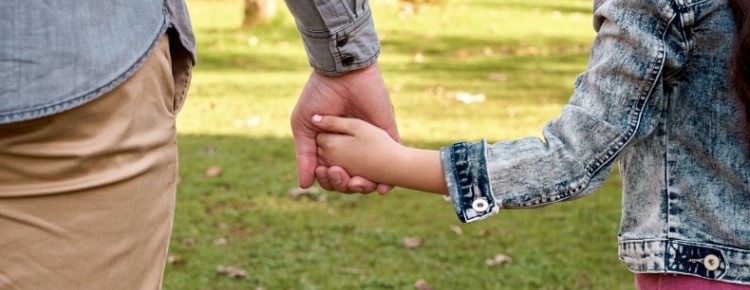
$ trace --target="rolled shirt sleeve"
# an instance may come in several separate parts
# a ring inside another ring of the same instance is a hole
[[[376,60],[380,52],[380,45],[373,21],[369,4],[367,0],[345,0],[339,1],[317,0],[285,0],[287,6],[294,17],[308,56],[309,63],[317,72],[328,75],[338,75],[369,66]]]
[[[598,189],[608,177],[620,153],[652,135],[661,122],[666,100],[662,76],[672,71],[666,69],[669,55],[675,55],[680,46],[672,46],[664,42],[675,15],[668,11],[658,14],[650,10],[656,0],[648,0],[648,4],[620,1],[613,1],[598,7],[595,12],[595,24],[598,34],[594,41],[588,70],[576,79],[575,90],[568,104],[563,107],[560,117],[547,123],[542,132],[543,138],[532,137],[489,144],[485,141],[457,143],[441,149],[441,157],[447,184],[458,217],[464,223],[483,219],[497,213],[499,209],[536,207],[584,196]]]

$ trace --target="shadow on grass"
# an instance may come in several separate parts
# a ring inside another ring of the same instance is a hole
[[[570,3],[566,1],[529,0],[498,1],[496,0],[486,0],[482,1],[476,1],[472,2],[472,6],[482,7],[486,9],[499,9],[503,7],[511,8],[519,10],[532,11],[536,10],[546,12],[551,12],[555,11],[563,13],[574,13],[591,14],[593,9],[592,5],[584,6],[580,5],[580,3]]]
[[[619,179],[613,178],[596,194],[583,200],[532,210],[503,211],[498,216],[478,223],[463,225],[458,222],[450,204],[435,196],[399,189],[386,196],[345,195],[321,191],[301,198],[291,198],[288,190],[296,185],[293,143],[289,138],[201,135],[179,135],[181,181],[178,187],[178,200],[170,253],[174,262],[167,265],[164,289],[309,289],[411,289],[417,280],[424,279],[428,284],[441,289],[632,289],[631,276],[616,257],[616,238],[619,215]],[[247,271],[247,278],[233,279],[217,273],[217,266],[233,266]],[[485,261],[501,253],[514,259],[509,263],[497,266],[486,265]],[[402,240],[407,237],[417,237],[422,242],[416,248],[406,248]],[[206,176],[206,169],[217,165],[222,171],[216,176]],[[435,149],[439,144],[414,142],[415,146]]]

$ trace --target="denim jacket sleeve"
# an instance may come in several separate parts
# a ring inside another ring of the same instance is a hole
[[[328,75],[337,75],[369,66],[376,60],[380,52],[380,46],[377,34],[375,30],[370,8],[367,0],[328,1],[324,0],[284,0],[295,19],[306,50],[310,64],[317,72]]]
[[[595,1],[594,24],[597,35],[593,43],[588,69],[577,78],[574,92],[558,118],[547,123],[543,129],[543,140],[534,137],[502,142],[490,145],[485,140],[473,143],[457,143],[441,149],[441,156],[446,179],[455,209],[461,222],[470,222],[483,219],[496,213],[502,208],[521,208],[542,206],[587,195],[599,188],[608,177],[620,152],[626,147],[655,131],[665,104],[665,99],[661,88],[663,76],[676,69],[667,57],[674,52],[668,43],[679,42],[667,39],[681,37],[677,13],[666,0],[629,1]]]

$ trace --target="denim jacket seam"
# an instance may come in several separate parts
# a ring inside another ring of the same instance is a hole
[[[652,62],[650,67],[647,72],[648,77],[642,85],[642,89],[637,100],[632,106],[629,113],[626,130],[619,136],[597,157],[595,162],[586,166],[587,173],[587,177],[590,178],[596,174],[603,166],[614,160],[617,155],[632,139],[640,127],[645,109],[646,105],[653,94],[657,81],[662,74],[664,64],[666,59],[665,38],[668,32],[667,28],[675,18],[673,17],[659,27],[661,35],[660,46],[658,50],[656,59]]]
[[[648,70],[648,77],[642,86],[643,88],[638,98],[629,111],[626,130],[617,137],[595,158],[593,163],[585,166],[586,175],[575,181],[568,184],[573,186],[567,187],[521,203],[520,205],[525,206],[538,205],[567,199],[573,196],[586,186],[593,176],[604,167],[615,160],[619,153],[632,139],[640,127],[645,109],[646,105],[653,94],[657,81],[662,74],[663,68],[666,58],[666,43],[665,38],[668,32],[668,28],[674,20],[674,15],[665,22],[662,22],[657,31],[661,36],[660,46],[657,54],[657,58],[652,62],[651,66]],[[507,205],[518,205],[518,203],[504,203]]]
[[[637,259],[652,258],[661,259],[661,265],[650,266],[650,268],[635,268],[629,267],[633,272],[640,273],[654,272],[682,274],[705,278],[704,274],[696,273],[680,267],[676,261],[682,259],[683,261],[687,258],[678,254],[686,252],[680,248],[687,247],[703,248],[704,254],[708,251],[713,252],[718,256],[721,263],[720,273],[712,273],[714,276],[710,279],[740,282],[746,283],[750,281],[750,277],[744,277],[740,275],[741,271],[731,266],[736,265],[729,261],[738,260],[747,261],[747,256],[750,256],[750,251],[738,247],[710,242],[701,242],[689,240],[666,238],[645,238],[643,239],[619,240],[618,245],[620,253],[620,259],[624,261],[624,257],[629,257],[632,259]],[[648,250],[633,250],[633,247],[637,247],[646,244],[658,244],[659,248],[647,247]],[[747,268],[749,263],[742,263],[739,268]],[[694,257],[700,259],[703,255]],[[677,256],[673,255],[678,252]]]
[[[454,188],[456,190],[450,190],[455,209],[460,221],[464,223],[470,223],[485,219],[498,213],[502,206],[494,196],[491,185],[489,181],[489,167],[484,164],[474,164],[468,160],[471,156],[475,154],[466,143],[457,143],[447,148],[448,156],[452,165],[447,168],[453,180],[446,180],[449,189]],[[466,211],[472,206],[467,206],[466,200],[475,200],[484,198],[488,205],[487,209],[483,212],[479,212],[472,216],[467,216]],[[487,161],[487,142],[483,138],[478,144],[481,148],[481,159]],[[477,170],[478,176],[474,176],[472,171]],[[450,175],[446,174],[446,178]]]
[[[697,6],[703,2],[695,3],[684,3],[688,0],[675,0],[674,4],[676,7],[674,8],[675,12],[673,17],[679,17],[679,24],[678,28],[682,39],[682,42],[685,48],[685,60],[683,65],[678,69],[664,76],[664,80],[669,80],[680,74],[688,65],[692,59],[692,51],[695,44],[692,38],[692,27],[695,23],[694,14],[692,7]]]

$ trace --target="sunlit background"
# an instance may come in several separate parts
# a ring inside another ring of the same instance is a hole
[[[467,225],[459,222],[450,204],[438,196],[398,188],[385,196],[340,194],[316,189],[298,191],[293,142],[289,125],[289,114],[311,70],[294,23],[282,0],[275,0],[275,11],[269,8],[264,22],[244,27],[246,1],[238,0],[187,0],[198,42],[198,63],[186,105],[179,116],[180,178],[175,222],[163,289],[630,289],[634,289],[632,276],[617,258],[617,236],[620,212],[620,179],[615,172],[601,190],[583,199],[532,210],[504,211],[490,219]],[[370,0],[382,47],[379,64],[391,94],[403,143],[409,146],[436,149],[454,142],[487,139],[492,142],[539,135],[543,124],[557,116],[570,96],[576,76],[586,69],[589,48],[594,36],[591,17],[592,1],[500,0]]]

